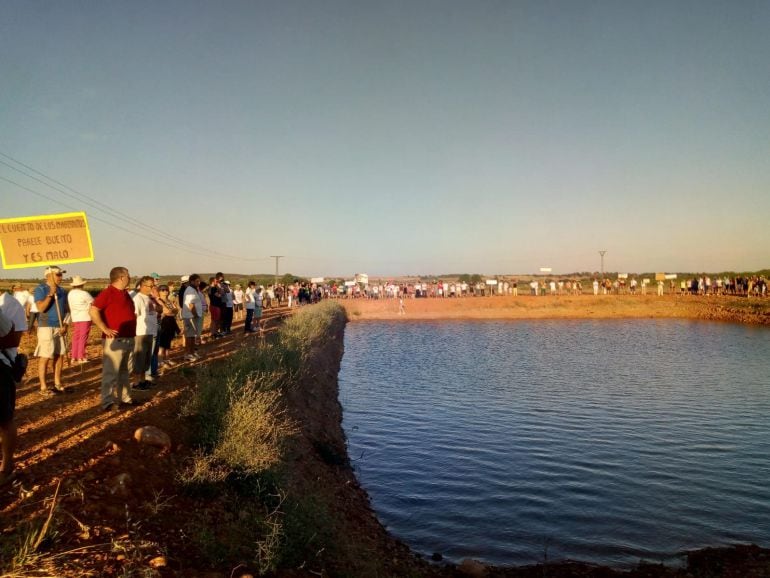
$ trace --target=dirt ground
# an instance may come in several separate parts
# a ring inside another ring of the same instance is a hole
[[[368,320],[430,320],[453,319],[612,319],[635,318],[674,318],[705,319],[765,325],[770,324],[770,299],[749,299],[744,297],[667,295],[660,297],[652,295],[621,295],[539,296],[521,295],[515,296],[404,299],[404,314],[399,314],[400,308],[398,299],[344,299],[340,301],[347,310],[351,321]]]
[[[63,383],[72,392],[47,399],[38,394],[37,363],[32,358],[27,378],[18,391],[17,420],[19,435],[17,466],[20,476],[14,483],[0,488],[0,547],[26,557],[30,576],[144,576],[151,567],[159,576],[240,576],[246,569],[223,568],[212,570],[203,568],[187,534],[196,517],[216,524],[217,504],[177,494],[175,474],[193,449],[186,446],[188,424],[179,417],[179,406],[189,387],[195,367],[229,355],[236,347],[258,346],[258,337],[242,335],[242,323],[234,323],[234,335],[202,345],[202,361],[184,363],[179,345],[171,357],[178,365],[163,375],[154,389],[134,394],[141,405],[106,415],[99,407],[101,365],[100,336],[95,330],[89,338],[89,364],[64,369]],[[522,568],[459,567],[421,561],[379,524],[346,458],[333,465],[315,455],[319,442],[343,455],[345,446],[336,382],[344,328],[330,338],[330,351],[322,355],[317,378],[292,400],[294,414],[305,424],[294,484],[299,488],[323,485],[347,524],[338,539],[363,544],[370,555],[386,561],[386,576],[507,576],[564,578],[569,577],[770,577],[770,553],[754,545],[692,552],[687,569],[669,569],[658,566],[642,566],[628,573],[574,562]],[[398,301],[343,301],[351,320],[384,319],[491,319],[673,317],[724,320],[768,324],[768,305],[747,306],[746,300],[664,297],[517,297],[407,300],[406,315],[398,315]],[[170,451],[136,443],[133,439],[135,429],[152,424],[171,434],[172,444]],[[24,535],[33,543],[37,534],[19,532],[27,523],[44,521],[55,503],[59,513],[35,551],[17,540]],[[329,567],[321,575],[368,576],[352,567]],[[273,330],[286,309],[271,309],[264,314]],[[278,575],[293,576],[319,575],[308,571],[287,569]],[[21,349],[29,353],[34,347],[35,336],[25,336]]]
[[[16,421],[18,432],[16,459],[17,480],[0,488],[0,547],[24,556],[25,546],[16,542],[25,523],[37,523],[49,512],[55,500],[57,510],[65,513],[57,528],[48,528],[48,536],[37,550],[47,554],[26,556],[38,570],[45,569],[53,576],[95,576],[128,575],[157,558],[155,564],[166,565],[165,552],[175,552],[175,569],[160,568],[160,574],[176,575],[186,567],[197,564],[193,552],[187,560],[188,547],[179,513],[201,511],[201,505],[175,495],[175,474],[191,450],[185,447],[187,425],[179,418],[179,407],[195,368],[231,354],[236,347],[258,347],[260,336],[243,334],[243,321],[235,321],[232,335],[200,345],[200,361],[185,362],[179,338],[170,359],[178,365],[162,374],[152,389],[132,393],[137,407],[124,407],[117,413],[104,413],[100,407],[101,333],[93,327],[87,345],[88,364],[77,366],[64,365],[62,384],[69,392],[48,398],[39,393],[37,358],[31,357],[26,377],[17,391]],[[156,426],[171,435],[171,451],[137,443],[132,439],[137,428],[148,425]],[[287,308],[272,308],[263,312],[268,334],[275,329]],[[36,336],[24,335],[20,350],[29,354],[34,351]],[[55,539],[55,553],[45,548],[52,535]],[[48,385],[53,385],[52,373],[49,368]]]

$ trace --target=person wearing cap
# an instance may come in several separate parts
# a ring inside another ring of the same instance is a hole
[[[81,276],[75,274],[70,285],[71,289],[67,295],[67,299],[71,315],[73,330],[72,336],[71,359],[73,364],[82,364],[87,362],[86,346],[90,330],[92,323],[89,311],[92,303],[94,299],[91,294],[84,290],[86,282]]]
[[[45,280],[35,288],[33,294],[36,305],[39,312],[37,336],[38,340],[35,356],[39,357],[38,366],[38,375],[41,394],[48,396],[65,392],[61,382],[61,375],[64,356],[66,352],[66,326],[69,319],[68,312],[67,292],[61,287],[62,278],[65,271],[57,266],[50,266],[44,270]],[[54,383],[52,387],[47,384],[46,377],[49,360],[53,363]]]
[[[102,332],[103,344],[103,365],[101,391],[101,406],[104,411],[117,411],[120,403],[133,405],[129,383],[129,358],[134,348],[137,322],[134,303],[126,290],[130,283],[130,277],[127,267],[114,267],[110,272],[110,285],[98,294],[90,309],[90,315],[93,322]]]

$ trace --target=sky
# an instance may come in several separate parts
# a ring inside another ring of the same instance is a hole
[[[605,270],[619,272],[757,270],[770,266],[770,1],[452,1],[145,1],[3,0],[0,4],[0,218],[86,211],[91,229],[96,261],[67,266],[69,273],[104,277],[114,265],[127,266],[133,274],[206,272],[271,273],[280,254],[279,272],[310,276],[387,276],[452,273],[526,274],[548,266],[555,272],[598,271],[603,249]],[[38,269],[2,271],[3,277],[40,276]]]

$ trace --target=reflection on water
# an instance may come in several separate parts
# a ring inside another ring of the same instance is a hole
[[[770,534],[770,331],[763,328],[675,320],[565,321],[529,322],[354,323],[347,326],[339,387],[350,456],[381,520],[392,533],[426,555],[438,551],[451,560],[473,557],[497,564],[526,564],[568,558],[625,567],[644,560],[672,563],[682,550],[738,542],[769,543]]]

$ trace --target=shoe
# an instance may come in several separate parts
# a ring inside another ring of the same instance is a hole
[[[53,388],[53,391],[57,394],[61,394],[67,392],[68,390],[60,384],[55,384]]]
[[[188,361],[193,362],[197,360],[197,358],[193,355],[189,354],[185,356],[185,360]]]
[[[60,394],[64,392],[63,391],[62,389],[61,391],[51,387],[49,387],[44,389],[40,389],[40,394],[45,397],[52,397]]]
[[[147,381],[153,382],[151,381],[154,379],[158,379],[160,376],[160,374],[156,373],[152,373],[150,377],[153,378]]]
[[[143,381],[138,383],[131,386],[131,389],[140,390],[144,391],[145,390],[149,389],[149,386],[147,381]]]
[[[103,412],[116,413],[119,409],[119,408],[118,404],[113,402],[102,408]]]
[[[156,386],[157,385],[154,379],[148,379],[143,382],[147,389],[152,388]],[[156,378],[160,376],[154,376]]]

